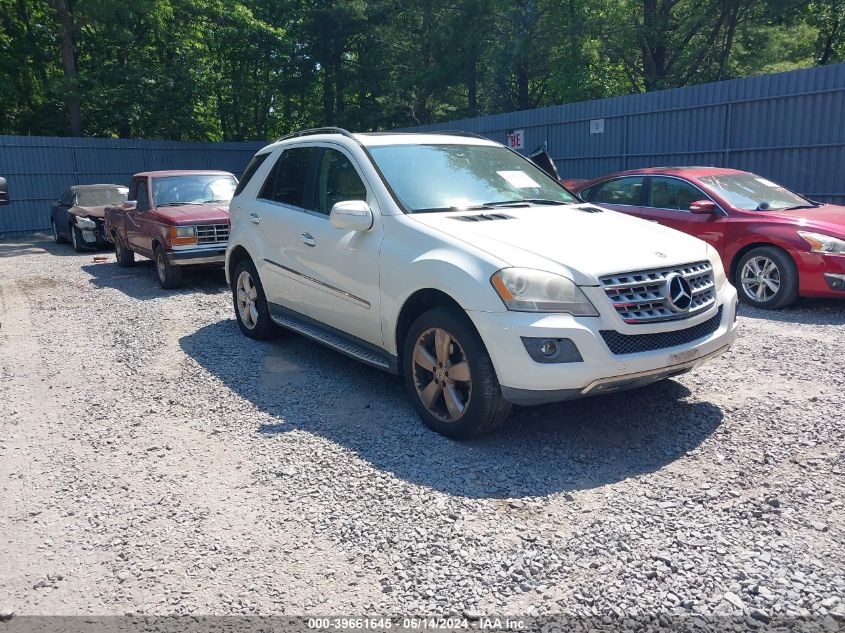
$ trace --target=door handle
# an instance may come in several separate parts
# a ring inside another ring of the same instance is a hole
[[[300,238],[302,242],[311,247],[316,247],[316,240],[310,233],[304,232],[300,234]]]
[[[255,213],[251,213],[250,216],[250,220],[253,224],[257,224],[256,225],[260,223],[260,217]]]

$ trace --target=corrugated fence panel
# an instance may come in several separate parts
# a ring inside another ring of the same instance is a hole
[[[845,204],[845,63],[828,66],[668,90],[476,118],[408,129],[408,131],[459,130],[477,133],[503,143],[511,130],[523,129],[526,153],[545,143],[563,178],[591,178],[615,171],[646,166],[689,165],[709,165],[731,167],[754,172],[821,201]],[[603,119],[603,133],[590,134],[590,120]]]
[[[127,184],[133,174],[141,171],[159,169],[219,169],[240,175],[255,152],[267,143],[262,142],[217,144],[108,139],[0,136],[0,176],[7,177],[12,203],[7,207],[0,207],[0,234],[5,233],[49,229],[49,212],[52,204],[68,186],[75,184],[113,183]]]

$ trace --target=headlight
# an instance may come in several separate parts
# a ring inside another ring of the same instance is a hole
[[[85,229],[90,230],[96,228],[96,223],[89,218],[78,216],[76,216],[76,222],[77,226],[81,229]]]
[[[491,277],[491,283],[508,310],[527,312],[556,312],[567,313],[577,316],[598,316],[598,312],[589,300],[573,281],[565,277],[552,273],[530,269],[516,268],[507,268],[499,271]]]
[[[812,252],[821,253],[845,253],[845,240],[822,234],[810,232],[798,231],[798,235],[803,238],[806,242],[810,244]]]
[[[193,245],[197,243],[196,234],[196,227],[192,225],[186,226],[177,226],[171,227],[171,242],[173,246],[182,245]]]
[[[727,281],[727,279],[723,263],[719,254],[714,247],[708,246],[707,251],[709,259],[713,268],[715,289],[718,293]]]

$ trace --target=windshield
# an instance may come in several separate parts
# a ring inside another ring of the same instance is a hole
[[[369,147],[374,160],[405,209],[410,212],[443,211],[458,208],[469,208],[490,204],[516,202],[527,200],[538,203],[563,204],[577,203],[577,199],[540,169],[504,147],[481,145],[431,144],[427,145],[390,145]]]
[[[793,193],[781,186],[753,174],[725,174],[713,176],[699,177],[699,181],[713,189],[729,202],[733,206],[742,210],[779,210],[811,207],[815,205],[809,201]]]
[[[85,207],[95,207],[119,204],[127,200],[128,188],[124,187],[111,187],[113,188],[93,189],[86,189],[78,190],[76,194],[76,204]]]
[[[222,203],[228,203],[233,196],[237,183],[236,179],[232,176],[210,175],[186,175],[154,178],[152,182],[153,206],[162,206],[186,204]]]

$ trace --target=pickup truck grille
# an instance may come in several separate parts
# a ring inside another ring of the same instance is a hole
[[[625,323],[638,324],[685,319],[700,313],[713,305],[716,301],[714,277],[711,264],[707,261],[693,263],[673,267],[609,275],[600,278],[601,286],[617,312]],[[674,274],[679,274],[690,283],[692,298],[688,310],[680,311],[673,308],[667,296],[667,278]]]
[[[226,242],[228,241],[229,233],[229,224],[215,224],[213,225],[197,225],[196,229],[197,233],[197,240],[198,244],[202,244]]]

